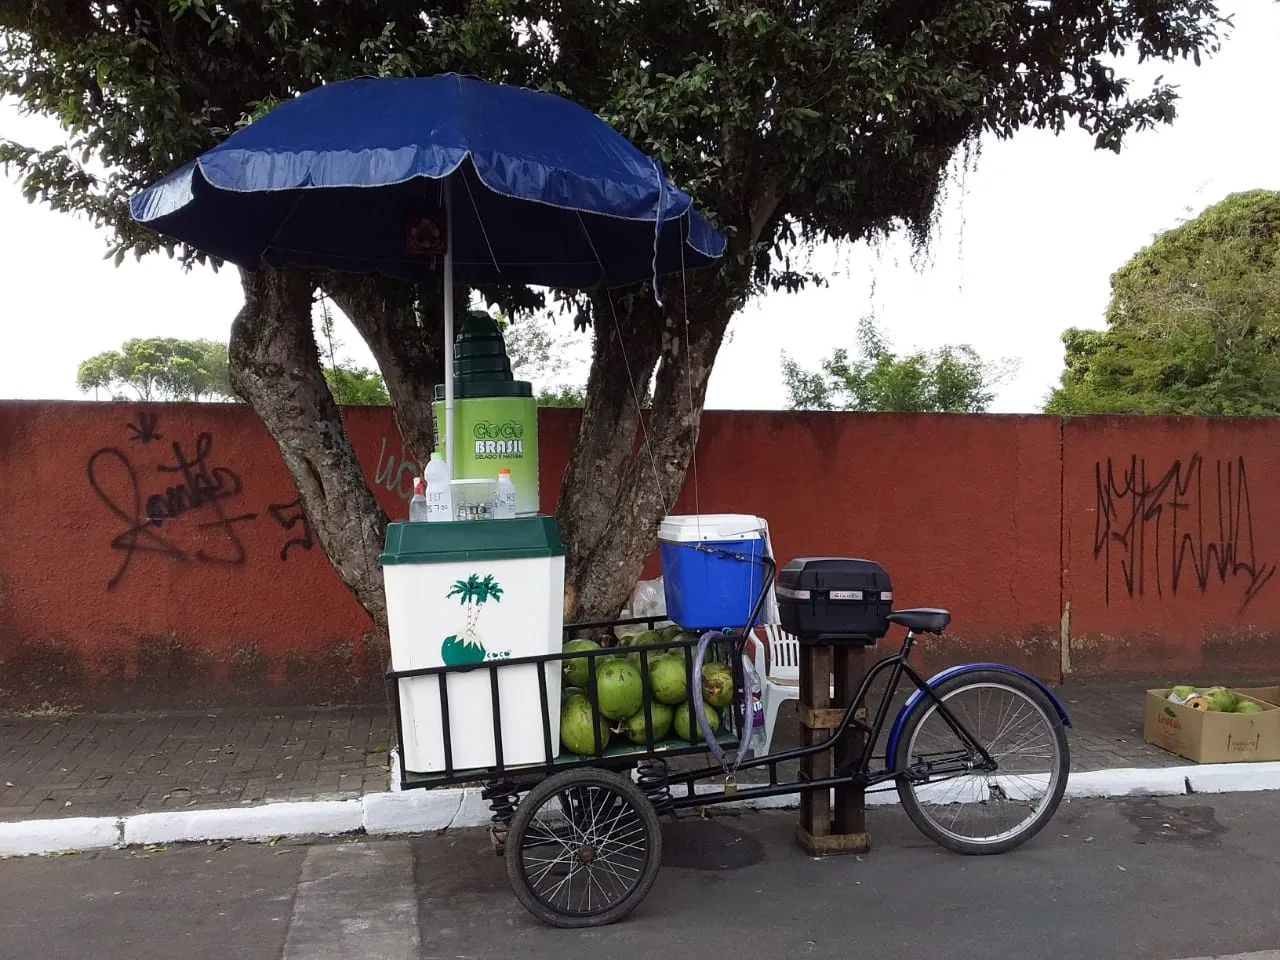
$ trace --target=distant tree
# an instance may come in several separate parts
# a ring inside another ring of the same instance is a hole
[[[1131,414],[1280,415],[1280,203],[1280,192],[1256,190],[1232,195],[1156,239],[1114,274],[1105,330],[1068,329],[1063,335],[1066,370],[1044,409],[1060,414],[1117,413]]]
[[[585,405],[586,393],[585,384],[565,384],[560,378],[569,365],[564,356],[572,343],[572,337],[557,334],[546,319],[534,313],[515,322],[499,313],[497,320],[502,331],[508,357],[517,378],[535,384],[538,406],[580,408]]]
[[[554,389],[545,389],[537,391],[537,405],[543,407],[580,408],[585,406],[585,387],[564,385]]]
[[[96,398],[103,393],[112,398],[127,398],[129,390],[141,401],[165,400],[176,401],[231,400],[234,396],[229,384],[227,344],[213,341],[155,337],[126,340],[120,350],[106,351],[82,361],[77,372],[77,386],[85,393],[92,391]]]
[[[849,351],[841,347],[821,362],[818,372],[803,369],[784,352],[782,368],[790,409],[838,410],[868,412],[932,412],[985,413],[994,398],[993,387],[1010,375],[1016,366],[1009,360],[996,364],[986,362],[969,345],[947,346],[928,352],[920,351],[904,356],[896,356],[872,318],[863,318],[858,325],[857,359],[851,360]]]
[[[350,365],[340,365],[336,367],[326,367],[325,376],[335,400],[339,405],[354,406],[362,405],[371,406],[385,406],[390,404],[389,396],[384,382],[378,373],[367,368]]]
[[[321,309],[317,323],[319,330],[318,340],[323,356],[323,374],[335,401],[339,405],[357,406],[362,405],[390,405],[390,399],[385,383],[381,375],[375,371],[354,364],[348,359],[339,359],[338,351],[344,345],[334,334],[334,316],[328,299],[321,301]]]

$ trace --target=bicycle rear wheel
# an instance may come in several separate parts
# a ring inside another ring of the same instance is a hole
[[[1065,791],[1070,763],[1066,733],[1056,708],[1035,683],[1012,671],[984,670],[953,676],[933,689],[972,740],[983,747],[995,763],[986,765],[979,751],[957,734],[932,698],[920,697],[905,722],[894,760],[899,776],[896,786],[905,810],[920,831],[943,847],[965,854],[994,854],[1009,851],[1033,837],[1053,817]]]
[[[556,774],[534,787],[516,809],[505,844],[506,867],[515,895],[530,913],[545,923],[562,928],[586,928],[614,923],[627,915],[645,898],[655,881],[661,862],[662,838],[659,821],[651,803],[628,777],[593,767],[583,767]]]

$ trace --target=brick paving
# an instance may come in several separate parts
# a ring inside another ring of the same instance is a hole
[[[232,806],[278,800],[350,798],[388,788],[388,711],[384,705],[352,708],[288,710],[242,710],[0,718],[0,821],[46,817],[130,815],[137,812]]]
[[[124,815],[148,811],[237,806],[276,800],[351,798],[387,789],[390,734],[387,707],[381,706],[295,710],[222,710],[116,715],[0,717],[0,821],[48,817]],[[1155,682],[1069,681],[1057,690],[1074,722],[1070,735],[1074,770],[1171,766],[1187,762],[1142,742],[1142,691]],[[774,749],[786,748],[797,740],[793,710],[782,708]]]

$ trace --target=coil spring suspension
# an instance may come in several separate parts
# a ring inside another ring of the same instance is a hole
[[[673,800],[669,785],[667,764],[665,760],[657,759],[647,759],[638,763],[636,769],[637,774],[636,783],[659,815],[670,812],[673,807]]]
[[[480,795],[487,801],[492,812],[490,827],[490,838],[496,853],[500,855],[504,853],[507,832],[519,800],[519,793],[511,779],[486,782]]]

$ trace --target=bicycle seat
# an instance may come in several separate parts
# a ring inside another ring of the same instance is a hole
[[[949,624],[951,616],[949,611],[941,608],[915,608],[891,612],[886,618],[891,622],[905,627],[913,632],[940,634]]]

